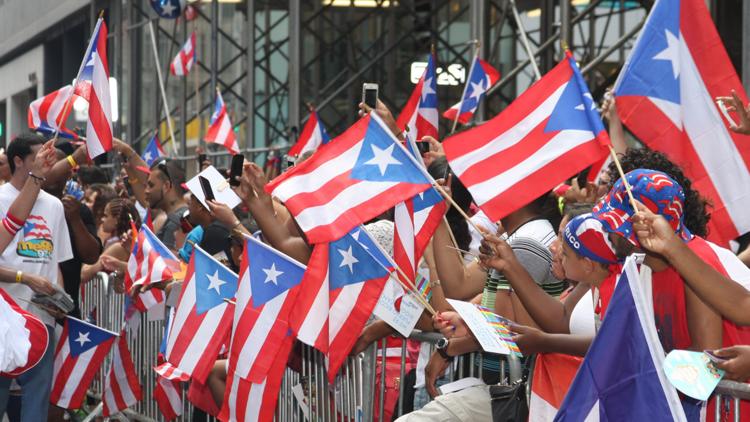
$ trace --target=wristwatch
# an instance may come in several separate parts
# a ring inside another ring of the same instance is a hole
[[[439,339],[436,344],[436,350],[438,354],[440,354],[441,357],[446,360],[452,360],[453,356],[448,355],[447,350],[448,344],[449,346],[449,341],[447,338],[443,337],[444,338]]]

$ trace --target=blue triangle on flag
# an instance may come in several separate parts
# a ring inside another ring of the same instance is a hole
[[[348,285],[385,277],[390,273],[372,256],[376,254],[377,248],[373,245],[365,247],[361,242],[365,239],[369,239],[369,236],[364,236],[360,233],[359,241],[354,238],[350,233],[338,240],[329,244],[329,287],[331,291]]]
[[[400,182],[418,184],[426,184],[431,183],[424,174],[408,156],[406,151],[397,144],[393,137],[377,119],[371,117],[367,129],[359,156],[351,172],[351,178],[361,180],[380,182]]]
[[[596,105],[591,94],[582,79],[579,80],[576,73],[577,66],[570,60],[573,73],[556,104],[552,112],[549,120],[544,130],[545,133],[566,130],[575,130],[592,131],[595,135],[604,129],[603,125],[596,109]]]
[[[622,71],[621,75],[616,87],[616,96],[645,96],[668,101],[677,104],[681,103],[680,86],[680,55],[682,50],[680,46],[680,0],[659,0],[652,9],[629,59]]]
[[[200,315],[218,306],[226,303],[224,299],[230,299],[234,298],[237,290],[238,276],[214,259],[200,249],[195,247],[193,257],[193,272],[194,284],[196,291],[196,313]]]
[[[115,334],[75,318],[68,317],[66,320],[68,331],[68,341],[70,352],[73,357],[77,357],[81,354],[89,350],[94,348],[112,338],[116,336]]]
[[[443,197],[438,193],[436,189],[431,188],[423,192],[414,196],[412,201],[414,210],[415,213],[433,206],[443,201]]]
[[[248,270],[250,274],[250,281],[253,307],[257,308],[299,284],[305,272],[304,266],[253,239],[246,239],[246,251],[248,259]]]

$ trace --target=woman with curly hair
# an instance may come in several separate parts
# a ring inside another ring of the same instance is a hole
[[[81,274],[82,282],[86,282],[94,277],[97,272],[104,271],[110,272],[115,271],[120,274],[124,274],[132,245],[131,220],[135,223],[136,228],[140,228],[141,222],[135,205],[129,199],[116,198],[108,202],[104,208],[100,221],[101,229],[120,240],[116,242],[110,242],[95,264],[83,266]]]

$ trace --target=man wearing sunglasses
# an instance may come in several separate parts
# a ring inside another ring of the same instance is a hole
[[[167,220],[155,234],[168,248],[175,250],[181,245],[177,245],[174,233],[180,226],[180,218],[188,208],[183,199],[183,186],[185,179],[184,170],[174,161],[164,159],[154,163],[151,168],[146,185],[145,194],[149,207],[163,210],[167,216]]]

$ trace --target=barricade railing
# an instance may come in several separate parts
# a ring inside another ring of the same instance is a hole
[[[722,406],[726,412],[732,407],[733,409],[733,420],[736,422],[743,420],[741,413],[741,403],[744,401],[750,401],[750,384],[726,380],[721,380],[714,392],[716,398],[714,408],[714,420],[718,421],[722,420]],[[746,420],[749,415],[745,415]]]
[[[387,381],[382,356],[388,356],[386,343],[384,339],[372,345],[364,352],[346,359],[332,384],[328,382],[326,357],[314,348],[300,344],[292,352],[297,355],[291,361],[299,363],[286,368],[279,395],[276,420],[280,422],[313,421],[334,422],[350,422],[382,421],[385,413]],[[151,369],[155,364],[164,331],[164,320],[151,321],[145,313],[138,328],[128,335],[128,344],[142,388],[143,400],[121,414],[128,420],[159,421],[164,420],[153,397],[157,374]],[[119,333],[124,319],[124,295],[116,293],[114,287],[115,280],[106,273],[99,273],[85,284],[80,304],[82,317],[103,328]],[[458,357],[448,370],[448,379],[452,381],[468,376],[482,377],[482,354],[477,353]],[[89,404],[92,408],[86,420],[93,420],[101,415],[101,399],[106,375],[110,365],[111,351],[89,390]],[[398,402],[392,411],[395,418],[411,409],[404,409],[403,402],[407,372],[407,342],[402,341],[399,362]],[[516,357],[500,361],[500,372],[509,374],[502,382],[511,383],[521,378],[521,365]],[[442,336],[438,333],[414,331],[409,338],[429,345],[431,354],[435,345]],[[195,410],[188,400],[184,390],[182,422],[195,420]]]

